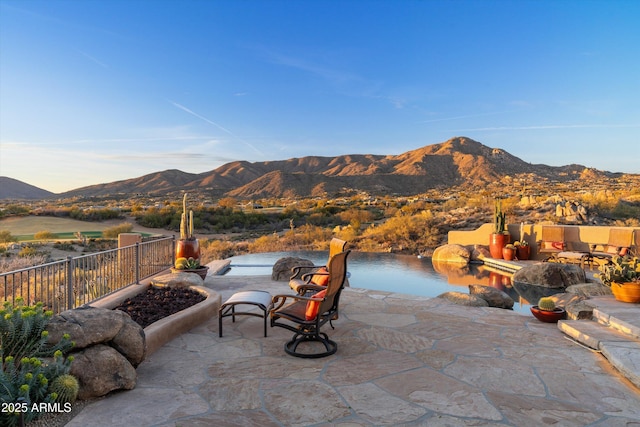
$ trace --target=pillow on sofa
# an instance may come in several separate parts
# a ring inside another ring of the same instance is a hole
[[[317,316],[320,305],[326,294],[326,290],[323,290],[319,292],[310,297],[315,301],[308,301],[306,306],[305,317],[306,320],[314,320]]]

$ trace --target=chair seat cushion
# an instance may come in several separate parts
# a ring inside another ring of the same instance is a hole
[[[305,320],[314,320],[317,316],[320,305],[326,294],[326,289],[315,294],[311,298],[315,301],[308,301],[306,306],[305,315]]]

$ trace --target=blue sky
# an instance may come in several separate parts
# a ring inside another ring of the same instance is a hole
[[[313,155],[370,154],[398,154],[459,136],[467,136],[491,147],[499,147],[526,161],[557,166],[575,163],[610,171],[640,173],[640,0],[484,1],[336,1],[74,0],[22,1],[0,0],[0,174],[55,192],[172,169],[195,173],[206,172],[233,160],[266,161]]]

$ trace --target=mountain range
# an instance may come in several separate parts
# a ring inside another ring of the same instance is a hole
[[[236,161],[225,164],[211,171],[198,174],[188,173],[173,169],[154,173],[131,179],[83,187],[60,194],[54,194],[22,182],[5,177],[0,177],[0,199],[12,198],[39,199],[54,197],[101,196],[124,194],[165,194],[175,191],[201,191],[216,197],[228,196],[245,199],[252,198],[307,196],[342,193],[346,191],[364,191],[374,195],[409,195],[418,194],[430,189],[457,186],[477,186],[497,181],[508,175],[513,177],[526,175],[530,179],[542,179],[563,182],[582,178],[611,177],[622,175],[598,170],[575,164],[556,167],[540,164],[530,164],[501,149],[488,147],[481,143],[465,137],[455,137],[445,142],[426,146],[397,155],[342,155],[334,157],[311,156],[284,160],[258,162]]]

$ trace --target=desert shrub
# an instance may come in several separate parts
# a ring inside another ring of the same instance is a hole
[[[37,249],[34,246],[30,245],[24,247],[18,252],[18,256],[21,257],[33,257],[37,255],[38,253]]]
[[[2,364],[0,375],[0,402],[15,403],[22,401],[27,409],[34,403],[54,403],[59,396],[49,391],[49,385],[59,376],[68,374],[73,357],[64,357],[74,345],[69,336],[65,334],[57,344],[48,343],[48,334],[46,327],[53,313],[44,309],[41,303],[31,306],[24,306],[22,298],[17,298],[15,306],[7,301],[0,312],[0,360]],[[0,425],[7,426],[19,425],[21,413],[25,422],[39,417],[40,411],[21,410],[12,412],[3,410],[0,414]]]
[[[6,230],[0,230],[0,243],[7,243],[16,242],[17,238],[12,235],[10,231]]]
[[[50,231],[46,230],[42,230],[35,233],[33,237],[34,237],[34,240],[51,240],[56,238],[56,235]]]
[[[73,244],[69,242],[64,242],[58,241],[53,244],[53,248],[56,249],[64,251],[75,251],[75,248]]]
[[[433,215],[424,211],[418,214],[410,216],[400,215],[390,218],[382,224],[370,227],[363,233],[360,245],[364,247],[366,245],[373,247],[384,247],[388,248],[393,247],[399,248],[403,251],[413,253],[420,253],[426,248],[434,248],[440,244],[440,230],[436,227]],[[362,240],[372,240],[372,242],[366,243]]]
[[[264,252],[268,252],[281,251],[285,250],[285,246],[277,234],[272,234],[270,235],[262,236],[258,238],[249,244],[249,252],[253,253]]]
[[[47,256],[43,255],[35,255],[37,256],[26,257],[22,257],[0,258],[0,273],[19,270],[21,269],[43,264],[47,262]]]
[[[104,238],[118,238],[118,235],[122,233],[130,233],[133,229],[133,225],[129,223],[123,223],[106,229],[102,232]]]
[[[233,243],[225,240],[211,239],[201,240],[201,258],[204,263],[217,259],[225,259],[237,254],[236,245]]]

